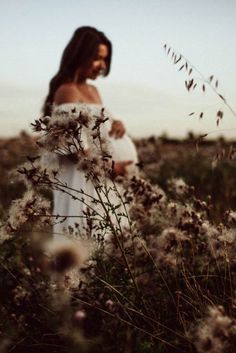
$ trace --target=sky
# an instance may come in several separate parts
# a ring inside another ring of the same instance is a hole
[[[232,109],[236,111],[236,0],[200,0],[196,1],[186,0],[82,0],[0,0],[0,122],[0,137],[13,136],[24,130],[30,132],[30,123],[40,117],[40,110],[48,90],[49,81],[57,71],[62,52],[76,28],[88,24],[103,31],[112,42],[114,50],[111,72],[107,78],[99,78],[94,83],[99,89],[104,104],[112,113],[114,117],[123,121],[129,134],[134,137],[167,134],[171,137],[184,137],[190,130],[196,134],[208,133],[211,138],[223,135],[229,138],[235,138],[236,130],[236,118],[217,95],[208,86],[205,93],[197,89],[193,92],[187,92],[184,82],[188,76],[184,69],[179,71],[179,65],[174,65],[162,48],[166,42],[178,53],[182,53],[205,78],[214,75],[219,81],[219,91],[227,100]],[[224,111],[224,117],[217,128],[216,124],[216,113],[219,109]],[[192,71],[199,88],[202,82],[199,74]],[[203,118],[199,119],[200,112],[204,112]],[[195,115],[189,116],[194,111]]]

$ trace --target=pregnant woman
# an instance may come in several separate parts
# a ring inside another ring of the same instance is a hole
[[[135,147],[131,139],[126,133],[123,123],[120,121],[112,119],[111,115],[104,107],[97,88],[88,81],[95,80],[99,75],[107,76],[110,70],[112,51],[112,44],[103,33],[92,27],[80,27],[74,33],[70,41],[64,50],[58,72],[52,79],[49,86],[49,92],[46,98],[43,108],[43,114],[52,117],[60,111],[71,112],[75,109],[80,110],[87,113],[94,118],[102,114],[110,118],[102,126],[103,134],[114,162],[113,165],[113,177],[120,175],[124,176],[136,172],[137,155]],[[53,215],[62,216],[56,218],[54,228],[54,234],[61,234],[68,226],[72,227],[76,226],[77,231],[82,234],[88,226],[85,215],[89,207],[92,209],[97,207],[97,211],[101,216],[101,210],[92,203],[92,197],[96,198],[95,188],[92,182],[86,177],[86,173],[70,160],[65,158],[60,158],[60,171],[58,177],[62,182],[72,190],[81,190],[84,196],[82,201],[79,200],[78,193],[74,193],[77,199],[60,190],[54,190],[54,206]],[[84,149],[89,156],[91,148],[88,142],[84,142]],[[121,202],[113,192],[110,202]],[[117,187],[122,194],[121,186],[117,184]],[[105,182],[112,184],[111,179]]]

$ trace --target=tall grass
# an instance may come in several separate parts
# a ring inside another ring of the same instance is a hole
[[[1,228],[1,307],[0,311],[1,351],[6,352],[167,352],[233,352],[236,332],[235,317],[236,211],[223,209],[220,221],[212,216],[212,201],[208,198],[201,199],[191,186],[181,179],[176,167],[175,172],[165,176],[160,163],[156,165],[156,173],[151,162],[144,164],[144,171],[150,180],[136,176],[114,177],[114,165],[102,135],[102,126],[107,123],[103,115],[94,117],[74,109],[69,113],[57,114],[50,120],[46,118],[34,122],[34,129],[42,134],[39,143],[41,150],[35,158],[29,158],[26,164],[18,168],[26,190],[22,197],[14,201]],[[85,198],[82,190],[74,190],[72,196],[80,202],[91,201],[84,215],[88,225],[78,233],[77,226],[66,228],[63,239],[52,237],[52,225],[63,215],[53,215],[48,190],[58,189],[70,195],[72,190],[60,180],[60,172],[55,162],[55,155],[77,165],[85,172],[88,179],[93,183],[96,193]],[[84,129],[90,134],[91,151],[89,155],[84,151],[82,138]],[[150,158],[150,149],[158,150],[161,159],[160,145],[152,142],[149,147],[142,145],[140,156],[146,154]],[[48,165],[42,164],[39,155],[47,153]]]

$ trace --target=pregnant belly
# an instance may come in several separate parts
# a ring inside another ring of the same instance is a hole
[[[126,134],[123,137],[118,139],[110,138],[111,151],[113,160],[116,161],[132,161],[135,163],[139,162],[138,161],[136,148],[130,137]]]

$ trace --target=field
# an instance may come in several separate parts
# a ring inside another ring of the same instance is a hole
[[[235,186],[236,164],[234,157],[236,142],[228,142],[223,139],[197,141],[192,134],[181,140],[152,137],[135,141],[139,156],[141,179],[135,178],[126,182],[126,193],[123,197],[130,206],[129,228],[122,230],[119,216],[118,225],[114,226],[111,215],[115,214],[116,207],[108,202],[105,206],[106,218],[92,229],[96,242],[84,238],[83,242],[73,243],[73,230],[68,230],[68,240],[62,244],[53,244],[51,253],[45,250],[45,244],[51,241],[51,223],[50,217],[52,197],[50,186],[53,176],[39,170],[35,156],[40,155],[35,138],[24,133],[17,137],[0,140],[0,184],[1,247],[0,290],[0,352],[34,353],[59,352],[106,352],[211,353],[233,353],[236,341],[236,322],[235,301],[236,279],[235,275],[236,261],[236,191]],[[112,237],[105,238],[106,229],[110,229]],[[91,215],[87,214],[88,224]],[[27,161],[26,167],[21,166]]]

